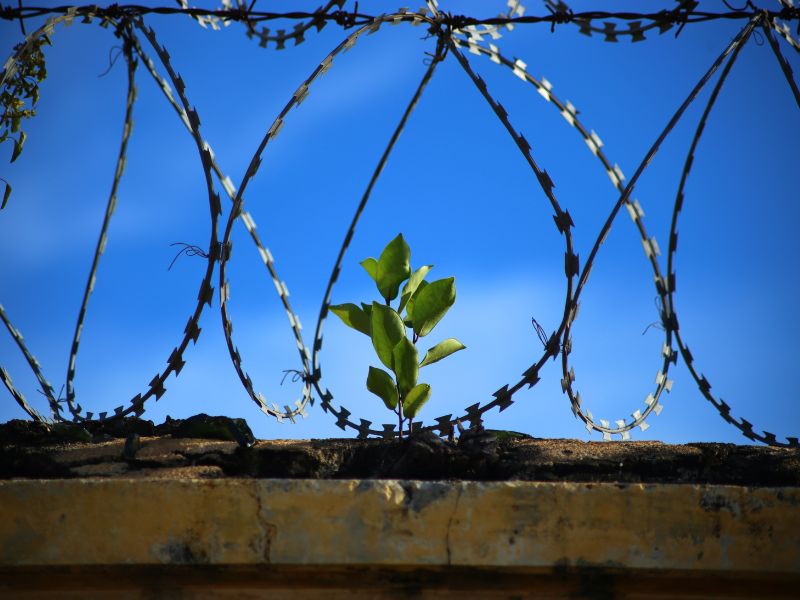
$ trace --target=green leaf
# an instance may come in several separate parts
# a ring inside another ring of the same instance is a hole
[[[360,264],[366,271],[373,280],[377,282],[377,274],[378,262],[374,258],[370,257],[361,262]]]
[[[461,342],[453,338],[448,338],[428,350],[419,366],[422,367],[436,362],[458,351],[466,348]]]
[[[410,276],[410,249],[400,233],[384,249],[378,259],[376,281],[379,290],[383,298],[388,302],[397,296],[400,284]]]
[[[400,316],[391,308],[373,301],[371,313],[371,333],[372,343],[381,362],[390,369],[394,370],[393,350],[400,340],[405,338],[405,329]]]
[[[11,185],[6,182],[5,183],[5,189],[2,202],[0,205],[0,210],[4,209],[5,208],[12,191]]]
[[[398,308],[398,312],[401,313],[408,302],[417,289],[420,284],[433,266],[434,265],[426,265],[414,271],[402,289],[400,303]]]
[[[26,134],[24,132],[20,132],[20,136],[18,140],[15,140],[14,147],[11,158],[10,162],[13,163],[17,159],[21,152],[26,138]]]
[[[419,370],[418,361],[418,353],[417,349],[412,342],[404,336],[393,349],[394,368],[400,393],[403,397],[416,385]]]
[[[418,293],[414,299],[413,320],[415,333],[421,337],[427,335],[441,319],[455,302],[456,294],[454,278],[450,277],[432,282]]]
[[[366,314],[369,319],[371,320],[371,311],[372,307],[371,304],[367,304],[362,302],[361,306],[363,310]]]
[[[369,316],[364,311],[354,304],[350,303],[330,306],[330,310],[335,314],[348,326],[369,336],[371,332],[371,324]]]
[[[369,366],[367,382],[367,389],[382,399],[387,408],[394,410],[397,406],[399,401],[398,390],[390,374],[381,369]]]
[[[404,415],[410,418],[415,418],[422,407],[428,400],[431,394],[431,389],[429,384],[422,383],[417,385],[412,389],[409,392],[404,399],[403,406]]]
[[[429,285],[428,281],[423,281],[419,283],[417,289],[408,301],[406,308],[406,315],[407,319],[410,323],[409,326],[413,328],[413,311],[416,299],[423,289]]]

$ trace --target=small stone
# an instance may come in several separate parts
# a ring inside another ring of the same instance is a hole
[[[122,475],[128,473],[128,464],[120,462],[113,462],[109,463],[104,463],[84,465],[77,466],[70,469],[70,473],[79,477],[113,477]]]
[[[133,460],[135,457],[137,452],[142,446],[141,440],[139,434],[134,432],[129,435],[126,440],[122,454],[123,459],[128,460]]]
[[[174,438],[196,438],[235,441],[241,446],[249,447],[255,444],[255,437],[244,419],[221,416],[210,416],[206,414],[199,414],[184,420],[175,420],[168,418],[163,425],[156,427],[158,435],[170,434]]]
[[[467,429],[459,436],[458,443],[458,447],[468,454],[476,456],[488,457],[497,457],[498,439],[492,432],[486,430],[481,426]]]

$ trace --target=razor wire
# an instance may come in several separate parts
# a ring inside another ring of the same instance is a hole
[[[564,334],[566,341],[562,357],[563,376],[562,389],[569,394],[573,409],[586,423],[587,428],[601,431],[607,440],[611,434],[621,434],[625,440],[629,435],[629,431],[638,425],[644,430],[645,420],[653,411],[657,415],[663,410],[659,400],[663,390],[670,391],[672,384],[668,377],[669,364],[676,358],[671,345],[672,330],[667,324],[670,319],[666,295],[666,284],[655,256],[661,253],[654,237],[648,237],[642,220],[643,212],[630,203],[630,197],[636,183],[657,153],[661,145],[699,93],[728,55],[741,49],[762,17],[755,17],[743,28],[711,66],[681,105],[645,156],[631,179],[625,187],[600,232],[581,273],[580,279],[573,298],[574,311],[566,323]],[[662,367],[655,377],[656,391],[646,397],[644,412],[638,409],[631,414],[632,422],[627,424],[624,419],[616,420],[613,428],[607,420],[601,419],[598,427],[590,412],[582,410],[580,396],[571,389],[575,378],[574,370],[569,367],[568,358],[572,344],[570,332],[578,311],[580,295],[589,278],[594,260],[609,232],[617,214],[624,204],[634,209],[629,211],[639,231],[644,249],[653,269],[658,296],[664,308],[661,317],[665,325],[666,339],[662,347]],[[734,54],[729,61],[735,61]]]
[[[75,403],[74,379],[76,370],[76,364],[81,335],[87,311],[89,299],[95,286],[100,259],[106,247],[108,238],[108,228],[116,207],[118,187],[125,169],[128,142],[133,128],[133,109],[137,93],[135,82],[135,75],[137,63],[132,53],[130,28],[126,32],[121,34],[123,38],[123,53],[127,67],[128,88],[122,138],[111,189],[100,233],[82,300],[70,350],[66,382],[66,402],[73,415],[79,414],[82,410]]]
[[[469,39],[466,43],[457,41],[457,45],[466,46],[470,53],[487,57],[494,63],[510,69],[515,76],[532,85],[543,99],[558,109],[564,120],[580,134],[590,151],[601,163],[614,187],[621,193],[625,190],[622,185],[624,176],[619,166],[610,162],[604,154],[600,137],[593,131],[583,126],[577,116],[578,111],[570,101],[561,102],[553,92],[553,85],[546,79],[538,80],[527,72],[527,64],[520,59],[510,60],[501,54],[496,46],[491,44],[486,48]],[[630,429],[639,425],[643,431],[649,426],[644,422],[652,410],[658,414],[662,410],[657,400],[664,389],[670,390],[671,384],[666,376],[669,365],[675,359],[668,340],[662,347],[662,356],[669,360],[662,368],[656,391],[646,397],[644,412],[636,410],[632,415],[634,422],[626,426],[621,420],[617,420],[617,428],[611,428],[606,420],[595,421],[591,411],[582,407],[580,394],[573,391],[571,383],[575,380],[574,369],[570,368],[566,359],[571,350],[573,340],[569,339],[563,346],[563,369],[562,390],[568,394],[574,415],[584,421],[589,431],[596,430],[603,434],[607,440],[612,433],[620,434],[623,439],[628,439]],[[654,243],[647,233],[642,220],[644,212],[638,200],[626,200],[625,205],[640,234],[645,251],[654,270],[658,273],[658,266],[655,258],[656,254],[648,251]],[[575,308],[569,316],[570,324],[577,317],[578,307],[576,302]],[[603,239],[608,233],[607,229],[603,235]],[[550,337],[554,340],[559,338],[555,336]]]
[[[674,205],[670,228],[667,268],[668,278],[666,282],[667,301],[663,304],[667,307],[667,318],[663,320],[666,331],[674,333],[677,345],[686,366],[702,394],[714,407],[724,420],[740,430],[744,436],[753,441],[759,441],[772,446],[798,447],[798,437],[787,437],[787,442],[780,441],[775,434],[764,430],[763,434],[757,433],[750,422],[743,418],[737,419],[731,413],[731,407],[723,400],[717,397],[711,392],[712,386],[704,374],[699,372],[694,356],[683,339],[675,307],[676,274],[673,267],[678,245],[678,222],[685,199],[685,186],[692,168],[697,147],[704,131],[706,123],[721,90],[742,46],[740,45],[731,55],[720,76],[710,96],[696,129],[683,167]],[[767,21],[762,20],[762,28],[779,62],[800,109],[800,96],[788,65],[779,50]]]
[[[29,350],[19,329],[13,325],[4,308],[0,304],[0,317],[38,382],[42,393],[47,399],[54,416],[59,413],[60,408],[54,394],[54,389],[43,374],[40,363]],[[50,19],[41,27],[27,36],[23,43],[19,45],[15,53],[5,62],[0,80],[0,89],[6,86],[7,82],[16,74],[18,67],[17,63],[23,60],[37,41],[43,37],[49,38],[54,32],[56,24],[63,23],[71,23],[75,16],[69,15]],[[10,375],[6,369],[0,365],[0,378],[9,392],[21,408],[35,420],[42,422],[47,422],[46,418],[32,408],[22,392],[17,390]]]
[[[800,27],[798,27],[797,33],[797,37],[793,36],[789,24],[783,21],[778,17],[768,17],[770,21],[771,26],[779,35],[785,39],[787,43],[797,51],[800,52]],[[797,8],[793,0],[779,0],[780,3],[785,9],[790,10]]]
[[[616,31],[616,36],[631,37],[632,41],[643,41],[636,33],[640,28],[645,31],[657,28],[663,33],[673,27],[722,20],[736,20],[747,21],[762,10],[749,3],[743,8],[716,12],[698,10],[699,2],[695,0],[674,0],[678,5],[670,10],[664,9],[652,12],[612,11],[597,10],[574,12],[561,2],[550,0],[543,0],[549,14],[539,15],[526,14],[520,0],[506,0],[510,10],[495,17],[483,18],[443,11],[437,13],[447,22],[453,32],[464,31],[471,27],[492,29],[503,27],[510,29],[517,25],[548,24],[553,28],[565,24],[575,24],[592,32],[602,33],[609,27],[605,24],[612,20],[629,23]],[[348,1],[333,0],[314,11],[285,11],[281,12],[256,10],[254,0],[245,8],[245,2],[237,0],[234,8],[231,0],[222,0],[221,9],[189,8],[184,0],[176,0],[177,7],[149,6],[116,3],[105,7],[94,5],[65,5],[53,7],[0,6],[0,19],[15,21],[53,15],[67,15],[99,17],[107,21],[151,15],[185,15],[197,20],[201,26],[218,28],[232,22],[243,22],[248,28],[264,22],[286,19],[306,22],[301,24],[305,33],[321,22],[334,23],[344,28],[367,24],[381,15],[359,12],[357,2],[352,10],[332,10]],[[770,20],[795,21],[800,17],[800,10],[792,0],[778,0],[781,10],[764,10]],[[293,38],[283,30],[283,40],[295,39],[296,44],[304,41],[305,35]],[[612,36],[605,41],[619,41]]]
[[[167,368],[154,376],[149,383],[147,391],[137,394],[129,402],[114,409],[114,419],[134,414],[140,416],[144,411],[144,403],[152,397],[158,399],[167,391],[163,383],[173,372],[177,377],[184,365],[183,354],[191,340],[196,343],[200,333],[199,320],[205,304],[211,304],[213,289],[210,284],[212,275],[218,255],[217,221],[221,211],[219,195],[214,191],[210,171],[210,152],[206,149],[199,132],[200,121],[195,110],[191,108],[183,92],[185,86],[182,80],[171,68],[166,51],[158,45],[153,31],[142,23],[141,19],[133,18],[123,24],[116,24],[109,16],[103,16],[100,26],[122,25],[124,32],[118,27],[118,33],[124,37],[130,35],[132,25],[142,32],[161,59],[172,83],[177,91],[185,112],[186,122],[198,147],[209,197],[211,221],[211,238],[208,247],[217,251],[208,253],[206,273],[201,281],[196,308],[188,320],[181,343],[174,348],[167,361]],[[132,72],[134,68],[131,54],[129,49],[125,54],[129,67],[129,103],[119,158],[116,165],[111,194],[80,312],[68,368],[68,382],[74,374],[74,362],[88,299],[94,287],[97,263],[105,247],[108,224],[116,203],[116,191],[125,165],[125,151],[132,127],[131,112],[135,93],[132,83]],[[13,73],[18,59],[32,41],[43,35],[52,36],[56,24],[71,24],[78,11],[68,11],[65,15],[49,21],[27,38],[26,42],[6,64],[0,83],[0,88]],[[67,420],[61,413],[60,400],[53,399],[52,388],[44,378],[33,355],[25,349],[23,354],[39,380],[50,402],[54,420]],[[92,412],[83,413],[81,406],[76,404],[69,392],[66,401],[73,420],[77,422],[90,420],[95,416]],[[4,371],[3,382],[20,405],[25,409],[23,396],[13,388],[10,376]],[[24,347],[21,334],[13,327],[3,311],[0,316],[14,336],[20,349]],[[86,12],[83,16],[83,23],[90,22],[97,15]],[[100,412],[96,417],[101,421],[107,418],[108,412]]]
[[[417,88],[405,110],[374,170],[366,189],[356,209],[339,251],[326,287],[315,330],[312,357],[313,372],[312,381],[320,398],[323,411],[330,412],[337,417],[337,425],[342,428],[353,427],[359,432],[359,437],[366,437],[371,434],[389,437],[394,437],[394,424],[384,424],[381,432],[370,429],[372,422],[362,419],[358,426],[349,420],[350,412],[343,405],[338,411],[331,403],[333,396],[327,388],[324,392],[320,389],[321,371],[318,355],[323,345],[322,329],[330,309],[333,288],[338,279],[345,254],[355,233],[356,227],[374,188],[396,143],[405,127],[407,122],[433,75],[438,64],[444,59],[442,39],[438,37],[436,51]]]
[[[371,186],[383,167],[385,154],[373,175],[370,186],[356,212],[333,270],[319,316],[313,348],[313,358],[314,372],[311,378],[320,397],[323,410],[332,413],[337,419],[336,423],[341,429],[352,428],[358,431],[359,437],[374,435],[391,438],[396,435],[395,424],[382,424],[382,430],[371,429],[372,422],[361,418],[357,425],[351,418],[352,412],[342,405],[337,409],[332,403],[334,397],[329,389],[322,390],[320,385],[321,371],[317,356],[323,345],[322,329],[330,304],[332,288],[338,277],[342,259],[368,197]],[[482,420],[482,414],[496,406],[501,406],[501,410],[510,405],[512,394],[526,383],[533,385],[538,381],[537,371],[550,356],[553,350],[552,346],[547,348],[544,356],[526,371],[522,381],[510,390],[505,386],[493,401],[482,407],[478,404],[467,407],[463,416],[454,419],[451,414],[439,416],[435,420],[437,424],[423,428],[435,430],[441,435],[449,435],[458,421],[469,421],[472,426],[478,426]],[[504,109],[492,99],[490,101],[533,171],[556,212],[555,224],[565,238],[567,256],[572,256],[572,239],[570,229],[571,218],[561,209],[552,191],[553,185],[547,173],[536,164],[530,152],[530,146],[524,136],[516,131],[508,120]],[[569,307],[573,274],[567,273],[568,282],[565,297],[565,314]],[[455,46],[450,43],[451,37],[443,33],[438,39],[444,38],[459,61],[464,60]],[[415,95],[400,124],[400,129],[404,124],[419,97]],[[482,91],[487,88],[466,64],[466,69]],[[384,20],[403,21],[403,14],[390,16]],[[411,423],[411,431],[422,429],[422,422]],[[437,15],[436,4],[428,2],[433,15]],[[399,133],[399,128],[386,151],[390,151],[394,141]],[[412,17],[413,22],[420,18],[420,12]],[[441,50],[437,48],[436,56],[441,56]],[[431,67],[437,63],[436,57]]]
[[[645,41],[647,32],[657,29],[660,35],[672,29],[674,23],[667,20],[653,22],[643,25],[642,21],[630,20],[621,28],[613,21],[598,19],[575,17],[568,5],[561,0],[544,0],[546,7],[554,14],[559,16],[563,19],[569,19],[579,27],[580,33],[590,37],[594,34],[602,35],[605,42],[618,42],[620,37],[630,37],[631,42]],[[694,10],[700,3],[696,0],[674,0],[679,4],[674,10],[680,13],[688,13]],[[598,20],[602,21],[600,25],[594,23]]]
[[[220,309],[228,353],[243,386],[262,412],[280,421],[306,415],[305,407],[314,402],[312,387],[320,398],[323,411],[332,413],[341,429],[353,428],[360,436],[396,437],[395,424],[383,424],[381,431],[372,427],[372,422],[361,418],[356,424],[348,408],[333,405],[333,394],[321,385],[322,373],[318,356],[323,344],[322,331],[345,254],[363,210],[393,148],[439,62],[451,53],[501,122],[524,157],[555,213],[554,222],[565,241],[566,292],[563,318],[557,330],[544,341],[544,354],[524,372],[517,384],[501,386],[489,402],[465,407],[463,416],[441,415],[434,425],[412,422],[409,431],[430,430],[448,436],[463,420],[478,427],[487,411],[508,409],[516,392],[539,382],[539,371],[548,359],[562,355],[562,390],[568,395],[574,415],[609,440],[614,433],[627,440],[633,427],[647,428],[647,416],[661,413],[660,395],[672,387],[667,371],[678,355],[670,343],[674,334],[679,350],[704,396],[716,407],[724,419],[740,429],[747,438],[772,445],[799,446],[796,436],[783,443],[772,433],[757,434],[748,420],[732,418],[729,405],[710,394],[710,383],[696,371],[691,353],[682,341],[674,309],[674,257],[677,245],[677,218],[683,202],[683,189],[703,127],[731,67],[756,26],[761,26],[800,108],[800,91],[771,31],[777,33],[797,51],[800,47],[787,23],[800,19],[800,11],[791,0],[780,0],[781,10],[732,10],[727,13],[699,12],[695,0],[679,0],[676,9],[647,14],[598,12],[575,13],[562,1],[543,0],[550,16],[527,16],[519,0],[508,0],[508,10],[494,19],[477,19],[441,12],[436,0],[427,0],[427,8],[414,12],[404,9],[377,17],[344,10],[345,0],[333,0],[312,13],[270,13],[255,11],[241,0],[224,0],[220,10],[191,9],[185,0],[178,0],[179,9],[114,5],[110,7],[0,8],[0,18],[23,20],[44,14],[62,13],[28,36],[4,67],[0,83],[2,89],[33,41],[80,16],[84,24],[99,18],[102,27],[115,26],[117,35],[123,38],[128,77],[125,124],[110,195],[70,350],[65,399],[57,398],[21,335],[0,305],[0,316],[43,389],[55,420],[66,420],[60,404],[66,404],[74,422],[94,418],[76,403],[73,383],[80,336],[116,200],[116,192],[123,172],[136,92],[133,80],[138,56],[182,121],[198,147],[209,197],[211,228],[206,272],[201,282],[197,305],[185,328],[183,338],[167,360],[167,368],[152,379],[147,389],[110,414],[99,412],[98,420],[143,414],[146,400],[163,396],[167,377],[180,374],[189,340],[198,341],[200,315],[213,296],[211,283],[215,262],[219,262]],[[271,251],[260,241],[252,215],[244,210],[244,191],[260,167],[266,146],[280,131],[289,112],[306,98],[313,83],[331,68],[335,57],[353,47],[363,34],[373,34],[385,24],[427,25],[437,44],[435,54],[376,167],[346,233],[322,301],[311,353],[303,341],[300,322],[289,303],[287,285],[278,277]],[[485,36],[495,41],[519,23],[577,24],[582,34],[602,33],[608,43],[627,36],[634,42],[644,41],[646,32],[722,18],[749,20],[704,75],[658,137],[627,186],[620,168],[606,159],[599,136],[579,122],[575,106],[554,96],[551,82],[530,76],[522,59],[508,60]],[[143,23],[142,15],[151,14],[188,14],[204,27],[218,29],[234,21],[245,23],[247,37],[258,37],[261,48],[271,43],[283,50],[290,39],[301,44],[312,27],[319,31],[331,20],[344,28],[359,26],[338,45],[300,85],[265,134],[238,188],[223,173],[210,146],[199,133],[200,119],[185,97],[185,84],[172,68],[167,50],[157,42],[155,31]],[[644,408],[631,412],[631,421],[596,419],[573,386],[576,376],[568,360],[573,345],[571,329],[578,313],[579,300],[597,254],[623,205],[635,223],[654,275],[665,336],[655,390],[646,397]],[[531,85],[579,134],[606,171],[619,196],[582,269],[573,250],[572,219],[554,197],[551,177],[534,160],[529,141],[513,126],[504,107],[492,95],[483,79],[474,71],[461,48],[509,69],[515,76]],[[231,286],[225,275],[232,248],[231,235],[233,222],[242,221],[268,270],[292,328],[301,361],[302,398],[281,409],[257,391],[242,364],[242,357],[233,341],[233,323],[227,307]],[[636,182],[690,104],[726,59],[725,65],[696,131],[681,177],[671,228],[666,278],[662,276],[658,260],[659,248],[644,226],[641,203],[630,197]],[[212,171],[233,203],[221,242],[217,236],[217,223],[222,211],[219,194],[214,191]],[[0,378],[19,405],[35,420],[46,421],[14,386],[7,371],[0,366]],[[262,22],[280,18],[301,20],[290,33],[255,27]],[[148,40],[168,77],[163,77],[140,44],[136,30]],[[622,28],[602,19],[622,19],[628,24]]]

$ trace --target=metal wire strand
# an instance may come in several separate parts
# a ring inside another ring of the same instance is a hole
[[[272,254],[267,246],[261,241],[254,218],[247,212],[242,210],[236,219],[244,226],[263,261],[271,278],[277,289],[283,291],[285,286],[277,271]],[[181,119],[187,130],[191,134],[191,127],[185,110],[175,101],[172,88],[167,80],[158,74],[152,61],[134,37],[134,48],[151,76],[159,86],[167,100]],[[204,143],[211,168],[231,202],[235,202],[236,194],[236,188],[232,182],[219,165],[209,142],[204,139]],[[298,348],[305,347],[303,342],[300,321],[288,302],[288,294],[279,294],[285,311],[291,326]],[[270,407],[262,396],[255,394],[255,400],[261,410],[266,414],[279,420],[286,418],[292,418],[296,413],[289,409],[282,411],[274,403]],[[228,261],[226,256],[223,261]],[[309,396],[308,401],[313,401]]]
[[[47,399],[54,418],[59,414],[60,407],[52,386],[45,377],[40,364],[28,348],[19,330],[13,326],[4,309],[0,306],[0,318],[6,326],[29,367],[39,383],[42,392]],[[27,36],[23,43],[19,45],[16,51],[5,64],[0,79],[0,90],[16,74],[18,62],[29,52],[30,46],[43,37],[51,40],[57,24],[71,22],[73,17],[65,15],[53,19],[49,19],[39,28]],[[46,420],[28,404],[23,393],[15,388],[8,372],[0,364],[0,371],[4,384],[18,404],[35,420]]]
[[[108,229],[117,204],[117,194],[120,182],[125,169],[128,143],[133,129],[133,111],[137,93],[135,82],[135,75],[138,64],[131,51],[129,26],[123,26],[120,31],[123,38],[123,53],[127,67],[127,83],[126,106],[119,152],[115,167],[111,188],[103,220],[78,314],[71,344],[66,379],[66,400],[68,408],[73,415],[80,414],[80,407],[75,405],[75,391],[74,384],[77,356],[90,297],[95,287],[98,268],[108,240]]]
[[[554,221],[565,242],[565,301],[562,321],[551,336],[538,329],[544,354],[527,369],[516,384],[501,386],[489,402],[465,407],[463,416],[441,415],[432,426],[415,421],[411,430],[428,429],[447,436],[464,422],[479,426],[487,410],[508,408],[516,391],[539,383],[539,371],[547,360],[562,354],[562,390],[569,396],[573,412],[592,430],[626,437],[635,425],[645,429],[647,415],[660,412],[659,395],[672,386],[666,374],[678,355],[671,347],[672,335],[703,395],[719,410],[721,417],[740,429],[747,438],[778,446],[798,446],[797,437],[782,443],[771,433],[757,434],[748,420],[732,418],[729,405],[711,395],[709,382],[694,367],[693,358],[682,339],[675,310],[673,261],[676,249],[678,215],[682,205],[684,187],[703,128],[731,68],[756,26],[760,25],[800,108],[800,90],[773,34],[773,30],[800,51],[785,21],[800,20],[800,13],[791,0],[781,0],[781,11],[757,10],[750,2],[740,9],[730,6],[727,13],[700,12],[695,0],[680,0],[673,10],[648,13],[574,12],[560,0],[543,0],[549,15],[526,15],[519,0],[510,0],[509,10],[494,18],[481,20],[440,11],[437,0],[427,0],[428,9],[373,16],[342,10],[345,0],[331,0],[318,11],[282,13],[256,11],[253,2],[223,0],[221,10],[191,9],[185,0],[179,0],[180,9],[126,5],[40,8],[32,7],[0,7],[0,18],[23,20],[45,14],[61,14],[27,37],[15,56],[4,65],[0,87],[13,75],[18,57],[38,37],[52,34],[56,25],[82,18],[84,22],[115,26],[125,41],[123,49],[128,67],[128,90],[124,128],[111,191],[73,336],[68,367],[65,399],[57,398],[32,353],[0,305],[0,315],[49,402],[55,419],[65,420],[61,403],[66,403],[71,419],[78,422],[94,418],[77,404],[73,382],[81,334],[114,209],[118,185],[124,169],[135,98],[134,72],[140,59],[190,133],[198,149],[208,192],[211,230],[208,250],[187,244],[178,254],[195,252],[208,261],[195,308],[179,345],[172,351],[165,370],[150,381],[147,391],[114,410],[114,414],[99,413],[99,420],[143,413],[145,400],[165,394],[164,380],[180,373],[189,341],[196,342],[200,333],[199,320],[205,304],[211,304],[213,270],[219,261],[220,308],[227,347],[241,383],[263,413],[280,421],[306,415],[305,407],[313,402],[312,389],[320,396],[323,410],[332,414],[341,429],[354,428],[360,438],[375,435],[387,438],[396,437],[395,424],[384,424],[382,431],[363,418],[356,423],[347,407],[334,407],[332,393],[322,386],[319,355],[323,345],[322,331],[343,260],[373,190],[399,138],[438,65],[450,52],[511,136],[532,171],[555,213]],[[303,102],[315,80],[329,70],[335,57],[352,47],[362,35],[374,33],[384,24],[425,24],[437,40],[437,49],[375,168],[344,237],[324,294],[316,327],[312,353],[304,344],[300,323],[289,302],[287,285],[278,275],[271,252],[260,240],[253,217],[244,210],[244,193],[249,182],[258,172],[266,146],[280,131],[290,110]],[[530,77],[522,60],[508,61],[491,42],[484,46],[484,38],[499,39],[501,27],[509,30],[520,23],[578,24],[584,34],[601,33],[608,42],[622,35],[641,42],[646,31],[658,28],[661,34],[678,24],[678,34],[685,25],[719,19],[746,19],[747,23],[698,82],[664,128],[626,186],[620,169],[604,156],[599,137],[579,123],[575,107],[554,97],[549,82]],[[306,31],[332,21],[344,29],[356,26],[297,89],[264,136],[237,190],[220,168],[209,143],[201,137],[199,117],[186,98],[184,81],[173,70],[167,50],[157,42],[155,32],[141,21],[142,14],[187,14],[204,26],[218,27],[236,21],[245,23],[250,38],[257,35],[262,46],[272,43],[281,50],[289,39],[301,44]],[[622,206],[626,207],[636,226],[655,276],[665,338],[655,392],[647,397],[645,409],[633,412],[631,421],[617,420],[615,426],[592,415],[573,388],[575,376],[568,359],[572,346],[571,330],[578,313],[579,300],[594,261]],[[571,216],[557,202],[550,177],[534,160],[528,140],[512,126],[507,113],[470,65],[461,48],[502,65],[522,80],[531,83],[543,98],[554,105],[600,161],[620,195],[601,229],[582,271],[574,251]],[[290,323],[301,360],[301,369],[288,369],[293,381],[303,383],[302,398],[282,409],[256,392],[232,338],[233,324],[227,306],[231,284],[224,278],[232,247],[230,238],[234,221],[244,224],[272,279]],[[639,202],[630,200],[634,186],[678,121],[725,60],[725,65],[703,113],[685,162],[674,208],[666,277],[661,275],[656,240],[647,235]],[[17,403],[32,419],[47,422],[14,386],[7,371],[0,366],[0,378]],[[217,224],[222,211],[212,180],[212,172],[232,202],[222,240],[218,239]],[[255,30],[256,24],[276,19],[299,20],[292,32]],[[139,42],[135,30],[147,37],[168,77],[163,78]],[[595,26],[594,22],[607,18],[629,23],[620,29],[612,20]]]
[[[669,324],[675,336],[676,343],[686,366],[704,398],[711,403],[723,419],[741,431],[744,436],[753,441],[759,441],[773,446],[798,447],[798,437],[788,437],[786,442],[779,441],[774,434],[766,431],[762,434],[756,433],[751,423],[744,418],[736,419],[731,413],[731,407],[721,399],[717,398],[711,391],[712,387],[710,382],[698,369],[695,357],[689,349],[679,325],[675,300],[676,278],[674,263],[677,251],[678,233],[677,229],[679,217],[685,201],[685,188],[694,160],[697,148],[712,110],[744,43],[735,48],[722,71],[718,80],[707,102],[696,129],[683,166],[673,208],[670,229],[669,246],[667,262],[668,284],[668,308],[666,312],[670,317]],[[766,23],[762,23],[768,40],[774,41]]]
[[[571,23],[578,24],[584,34],[600,33],[609,41],[616,41],[618,35],[630,36],[634,42],[643,39],[642,32],[656,27],[663,33],[677,24],[681,30],[686,25],[722,20],[748,20],[762,10],[747,7],[743,10],[730,10],[717,12],[697,10],[698,0],[676,0],[679,5],[675,9],[652,12],[608,11],[599,10],[576,12],[569,10],[563,2],[546,0],[547,14],[529,15],[513,11],[489,18],[477,18],[465,15],[446,14],[433,10],[434,14],[444,16],[450,30],[466,30],[471,27],[485,27],[487,32],[496,27],[510,28],[524,24],[545,24],[549,26]],[[42,7],[18,7],[0,5],[0,20],[22,20],[51,15],[70,15],[74,17],[98,17],[109,23],[115,20],[152,15],[184,15],[217,29],[219,23],[242,22],[252,24],[284,19],[300,21],[291,34],[279,29],[273,40],[278,49],[282,49],[286,40],[302,41],[302,35],[294,35],[298,30],[303,33],[311,27],[322,28],[324,23],[332,22],[345,29],[370,22],[380,16],[356,11],[331,10],[343,0],[330,0],[326,6],[315,11],[291,11],[281,12],[248,10],[237,0],[237,8],[231,8],[229,2],[220,9],[189,8],[183,0],[179,0],[179,7],[147,6],[128,4],[112,4],[106,7],[94,5]],[[781,0],[781,10],[764,11],[770,19],[782,19],[786,21],[797,21],[800,17],[800,9],[785,0]],[[625,28],[617,29],[617,21],[629,23]],[[602,21],[602,28],[594,25],[594,21]],[[428,1],[429,8],[439,4]]]
[[[361,216],[370,198],[375,185],[379,179],[400,136],[405,128],[425,89],[431,80],[439,64],[445,57],[445,46],[438,37],[436,51],[394,131],[377,164],[355,211],[340,248],[327,284],[317,322],[312,353],[313,379],[315,388],[322,400],[322,408],[335,414],[339,414],[331,404],[333,397],[329,390],[321,390],[321,369],[318,355],[322,348],[323,342],[322,329],[330,307],[333,288],[338,279],[344,257],[352,239]],[[375,430],[359,432],[363,437],[366,433],[383,434]],[[337,423],[343,430],[346,424],[346,419]]]
[[[487,57],[491,62],[506,67],[519,79],[533,85],[539,96],[557,109],[567,124],[578,132],[591,152],[603,166],[613,186],[621,193],[624,189],[621,169],[606,158],[600,137],[593,131],[588,130],[578,119],[578,111],[569,101],[563,102],[554,94],[552,84],[543,78],[540,82],[526,70],[527,64],[519,58],[512,61],[503,56],[492,43],[488,48],[476,43],[471,38],[463,42],[455,41],[459,45],[468,47],[470,53]],[[644,412],[637,410],[630,414],[634,419],[625,425],[624,420],[617,420],[618,427],[611,428],[607,421],[595,419],[590,410],[586,408],[577,392],[573,391],[571,384],[575,377],[573,368],[568,368],[561,387],[569,397],[574,415],[585,422],[589,431],[600,431],[607,439],[612,432],[621,435],[623,439],[628,439],[630,430],[638,425],[643,430],[649,426],[644,422],[652,412],[661,410],[652,393],[645,401]],[[646,252],[651,248],[652,240],[647,233],[642,219],[644,214],[639,201],[626,203],[628,212],[635,224]],[[675,355],[671,348],[669,332],[661,350],[662,360],[674,362]],[[658,264],[651,252],[648,257],[656,277],[660,279],[660,274]],[[670,364],[662,364],[660,373],[665,387],[671,385],[665,376]],[[548,337],[547,343],[552,344],[553,356],[558,352],[558,340],[555,335]],[[572,340],[569,336],[561,346],[564,353],[569,354],[572,346]],[[512,397],[504,396],[502,406],[506,406]],[[574,310],[577,314],[577,305]]]
[[[762,27],[771,48],[778,62],[798,106],[800,109],[800,91],[794,77],[791,67],[786,59],[783,55],[777,42],[774,37],[772,30],[775,24],[770,24],[766,17],[762,22]]]
[[[732,51],[740,45],[745,43],[756,26],[762,20],[762,15],[756,15],[728,45],[694,87],[667,124],[647,153],[621,195],[605,222],[585,264],[573,297],[573,303],[576,311],[581,293],[587,281],[601,244],[608,234],[621,207],[628,202],[637,181],[655,156],[663,142],[708,81]],[[662,391],[671,387],[666,371],[669,367],[671,356],[667,356],[665,351],[663,367],[656,377],[657,392],[646,399],[646,414],[659,410],[658,398]],[[562,387],[566,390],[570,389],[575,376],[568,366],[568,352],[563,352],[562,357],[562,368],[563,372]],[[631,423],[616,422],[617,427],[602,426],[606,434],[623,433],[631,428]],[[664,296],[666,287],[663,277],[656,276],[656,288],[659,295]],[[663,318],[666,330],[668,350],[671,332],[670,315],[664,313]],[[654,269],[659,268],[655,257],[657,253],[655,245],[651,244],[648,252]],[[564,324],[564,334],[568,340],[574,316]],[[573,400],[573,405],[579,402],[576,396]],[[669,306],[665,300],[665,307]]]
[[[42,392],[47,398],[52,408],[57,402],[53,394],[54,390],[44,377],[38,362],[28,349],[20,332],[12,324],[5,311],[4,307],[0,303],[0,318],[12,336],[40,384]],[[33,419],[38,422],[47,423],[48,419],[44,417],[30,405],[22,392],[16,389],[10,375],[6,369],[0,365],[0,378],[5,386],[19,406]]]

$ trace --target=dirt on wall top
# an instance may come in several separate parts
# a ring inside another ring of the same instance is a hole
[[[142,419],[124,419],[105,423],[67,424],[48,427],[35,422],[15,420],[0,425],[0,478],[151,477],[221,478],[232,477],[283,478],[385,478],[439,480],[506,480],[643,483],[705,483],[756,486],[800,486],[800,449],[711,443],[675,445],[655,442],[588,442],[566,439],[540,439],[517,433],[488,430],[468,430],[450,442],[428,434],[401,440],[357,439],[255,440],[245,420],[199,415],[185,420],[169,419],[159,426]]]

